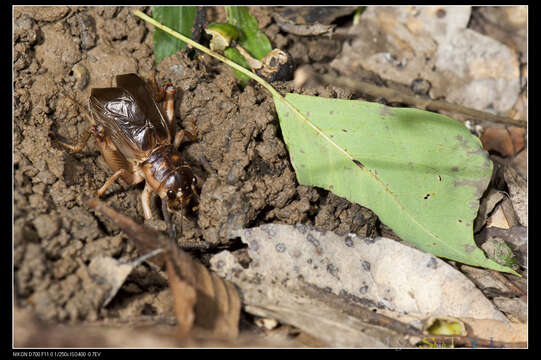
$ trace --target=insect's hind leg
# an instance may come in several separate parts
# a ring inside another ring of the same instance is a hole
[[[99,197],[103,196],[103,195],[107,189],[109,187],[120,177],[126,174],[126,170],[124,169],[120,169],[114,173],[105,183],[97,192],[98,196]]]
[[[56,143],[65,148],[69,150],[73,154],[80,152],[86,145],[91,135],[95,134],[96,130],[94,125],[91,125],[85,131],[83,137],[79,140],[75,140],[73,144],[69,144],[58,139],[58,138],[54,132],[50,131],[49,135]],[[88,110],[82,105],[61,85],[57,84],[60,88],[60,92],[74,104],[75,104],[81,114],[82,114],[90,120],[92,124],[96,123]]]
[[[85,130],[85,134],[83,136],[81,140],[75,140],[73,145],[59,140],[54,132],[50,131],[49,135],[56,143],[69,150],[70,150],[71,154],[75,154],[81,151],[86,145],[90,137],[93,133],[92,130],[93,126],[91,126]]]

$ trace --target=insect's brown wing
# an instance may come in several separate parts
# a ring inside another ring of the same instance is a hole
[[[103,126],[105,130],[105,135],[110,137],[120,152],[128,159],[138,159],[158,144],[169,143],[171,138],[169,130],[166,126],[167,122],[159,110],[152,96],[145,87],[145,83],[138,87],[124,78],[120,82],[119,87],[113,88],[92,88],[89,104],[90,109],[97,123]],[[134,75],[140,82],[140,79]]]
[[[131,73],[116,76],[117,87],[125,89],[129,91],[140,106],[145,115],[147,120],[152,124],[161,142],[162,141],[171,141],[174,134],[174,129],[171,128],[169,123],[162,112],[160,107],[156,102],[153,92],[150,86],[136,74]]]

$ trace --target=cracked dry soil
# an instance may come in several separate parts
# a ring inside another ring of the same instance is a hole
[[[201,180],[199,211],[188,214],[184,220],[182,239],[190,241],[205,241],[227,249],[230,241],[224,237],[229,229],[258,226],[265,223],[306,224],[343,233],[354,232],[364,236],[372,215],[368,210],[320,189],[298,184],[283,141],[271,95],[253,82],[243,89],[239,88],[230,69],[207,55],[197,54],[191,57],[184,51],[165,59],[155,68],[152,52],[152,27],[131,14],[135,8],[115,7],[15,7],[14,12],[14,116],[13,120],[14,212],[14,283],[16,305],[32,307],[40,318],[55,321],[95,321],[107,319],[135,319],[142,316],[174,317],[166,274],[143,263],[135,269],[112,302],[105,307],[100,307],[101,291],[88,272],[88,265],[95,256],[102,255],[126,261],[139,257],[133,244],[109,219],[90,210],[83,201],[112,174],[92,138],[80,153],[73,155],[58,146],[47,134],[51,131],[67,141],[80,138],[91,122],[73,101],[61,93],[58,84],[62,83],[76,101],[86,105],[92,87],[108,87],[114,75],[133,72],[150,81],[154,69],[159,83],[171,82],[177,89],[176,107],[177,126],[190,130],[194,120],[199,131],[198,142],[181,144],[182,153]],[[316,62],[324,58],[323,51],[306,51],[310,46],[303,38],[281,34],[269,19],[268,8],[255,12],[261,26],[270,37],[272,44],[289,50],[297,65],[309,61]],[[106,191],[103,199],[110,206],[143,224],[144,220],[140,199],[143,183],[132,187],[118,181]],[[342,89],[320,88],[302,91],[306,94],[346,98],[351,95]],[[149,225],[165,230],[158,199],[154,199],[154,218]],[[289,82],[272,84],[282,93],[296,91]],[[224,17],[220,9],[208,9],[208,21]],[[205,263],[209,254],[196,254]],[[336,48],[323,44],[326,50],[336,53]],[[177,225],[181,218],[175,213],[172,219]]]

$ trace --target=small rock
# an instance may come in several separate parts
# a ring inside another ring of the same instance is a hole
[[[56,215],[50,214],[43,214],[34,219],[33,224],[38,234],[41,239],[48,239],[54,236],[58,233],[60,227],[60,223],[59,219]]]

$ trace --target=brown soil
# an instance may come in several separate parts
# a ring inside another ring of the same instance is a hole
[[[369,211],[323,190],[298,184],[282,138],[272,98],[267,91],[254,84],[239,89],[230,68],[205,55],[198,54],[191,59],[184,51],[166,59],[155,68],[152,47],[152,27],[131,14],[135,8],[112,7],[16,7],[14,13],[14,273],[16,303],[21,306],[31,305],[40,318],[56,321],[98,321],[110,319],[174,318],[165,273],[143,264],[136,268],[113,301],[103,309],[98,302],[103,296],[86,269],[94,256],[102,255],[128,261],[139,256],[134,246],[109,219],[90,210],[83,201],[112,174],[92,139],[81,153],[73,155],[58,146],[47,134],[51,131],[70,141],[81,137],[91,122],[74,103],[60,92],[58,84],[62,82],[80,104],[86,104],[91,88],[109,86],[114,75],[133,72],[150,81],[154,69],[160,83],[171,82],[177,89],[177,122],[189,131],[193,120],[197,124],[199,141],[181,145],[182,152],[202,181],[199,210],[184,218],[182,240],[204,241],[226,249],[231,245],[225,236],[228,229],[258,226],[265,223],[308,224],[339,232],[353,232],[365,235],[368,221],[373,224],[373,217]],[[290,51],[296,64],[329,62],[340,51],[339,40],[324,39],[320,41],[281,33],[268,14],[271,8],[261,8],[255,13],[274,46]],[[106,203],[139,222],[144,222],[140,196],[143,185],[130,186],[117,181],[104,195]],[[348,98],[352,95],[340,89],[319,87],[304,93],[313,95]],[[159,199],[155,199],[155,218],[148,224],[166,230],[159,208]],[[295,91],[289,82],[272,84],[281,92]],[[220,19],[222,9],[212,9],[207,15]],[[172,220],[178,224],[181,216],[175,213]],[[87,69],[89,77],[85,78],[81,69]],[[197,253],[204,262],[208,255]]]

